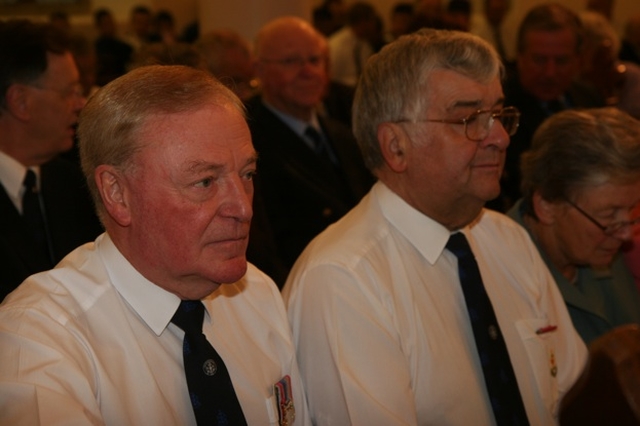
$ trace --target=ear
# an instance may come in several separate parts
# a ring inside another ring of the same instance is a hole
[[[23,121],[27,121],[31,118],[30,106],[33,101],[28,86],[21,84],[15,83],[10,85],[6,92],[5,98],[8,111],[17,119]]]
[[[377,137],[381,152],[387,166],[396,173],[401,173],[405,171],[407,167],[406,149],[409,142],[407,135],[399,125],[394,123],[381,123],[377,129]]]
[[[129,226],[131,222],[130,206],[128,200],[128,189],[127,184],[122,173],[112,166],[108,165],[99,165],[94,172],[94,178],[103,203],[106,211],[113,220],[119,225],[123,227]]]
[[[539,191],[535,191],[532,198],[533,206],[534,211],[540,223],[547,225],[554,223],[557,209],[557,204],[546,200],[542,197]]]

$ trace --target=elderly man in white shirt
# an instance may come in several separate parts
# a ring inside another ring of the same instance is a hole
[[[92,98],[81,115],[79,129],[82,164],[106,233],[72,252],[54,269],[30,277],[0,305],[0,424],[58,425],[79,424],[138,425],[245,424],[310,424],[285,310],[276,285],[265,275],[247,263],[245,256],[252,213],[253,180],[257,157],[239,98],[206,72],[180,66],[142,67],[110,83]],[[223,381],[221,392],[211,381]],[[181,320],[195,313],[191,324]]]
[[[284,293],[312,418],[316,424],[418,425],[429,424],[467,425],[516,424],[547,425],[555,423],[559,401],[579,375],[586,361],[586,348],[575,331],[551,275],[525,231],[505,216],[482,208],[485,202],[499,195],[499,182],[509,138],[517,129],[519,115],[516,109],[504,107],[501,83],[502,67],[496,51],[482,39],[465,33],[430,30],[402,37],[371,58],[358,86],[354,108],[354,129],[367,164],[379,180],[367,196],[346,216],[317,237],[298,259],[285,285]],[[488,328],[477,328],[482,321],[467,294],[468,272],[455,247],[446,242],[466,238],[477,263],[483,293],[493,315]],[[499,358],[500,378],[512,386],[506,401],[496,397],[502,386],[493,386],[491,366]],[[498,358],[488,355],[481,343],[488,336],[491,345],[503,345]]]

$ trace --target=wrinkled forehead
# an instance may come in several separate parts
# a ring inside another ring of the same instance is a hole
[[[445,69],[435,69],[427,77],[424,86],[424,99],[428,109],[448,111],[464,108],[477,109],[492,108],[503,103],[504,97],[500,76],[496,75],[487,81],[480,81],[456,71]]]

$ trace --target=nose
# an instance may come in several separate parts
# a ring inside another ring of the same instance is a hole
[[[81,109],[85,106],[87,102],[87,98],[82,94],[78,93],[80,94],[75,95],[74,102],[74,112],[79,113]]]
[[[509,135],[503,126],[501,121],[497,119],[492,118],[489,124],[489,131],[488,135],[480,144],[485,147],[490,146],[495,146],[501,150],[506,150],[510,142],[510,138]]]
[[[231,178],[226,191],[224,204],[221,210],[221,215],[236,220],[240,222],[247,223],[251,221],[253,214],[253,209],[252,205],[253,201],[253,182],[245,180],[239,176]]]
[[[623,242],[629,241],[632,239],[633,233],[633,225],[630,223],[625,223],[625,225],[623,226],[618,230],[611,236]]]

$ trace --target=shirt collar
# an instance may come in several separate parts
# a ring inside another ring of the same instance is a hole
[[[383,215],[425,258],[432,266],[437,261],[445,247],[451,233],[447,228],[415,209],[380,181],[374,185],[372,191],[374,198],[379,204]]]
[[[6,192],[18,211],[22,211],[23,182],[27,171],[27,168],[19,162],[0,150],[0,182],[4,187]],[[36,173],[37,186],[40,187],[40,168],[37,166],[29,168]]]
[[[180,303],[179,297],[167,291],[148,280],[133,267],[117,248],[106,232],[96,243],[106,266],[111,281],[116,289],[131,307],[156,334],[160,335],[170,322]]]
[[[264,105],[297,134],[302,137],[303,137],[305,130],[310,125],[320,132],[322,133],[321,127],[315,110],[312,113],[310,121],[308,122],[303,121],[296,118],[277,109],[263,99],[262,101]]]

